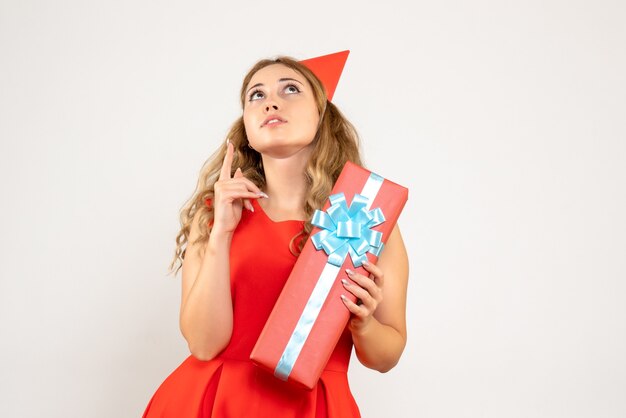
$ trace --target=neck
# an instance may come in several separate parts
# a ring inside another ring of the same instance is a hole
[[[307,190],[304,172],[307,162],[310,156],[310,150],[301,150],[303,151],[286,158],[275,158],[264,155],[262,156],[266,182],[266,193],[270,196],[266,204],[278,211],[287,212],[299,217],[303,215],[303,203]]]

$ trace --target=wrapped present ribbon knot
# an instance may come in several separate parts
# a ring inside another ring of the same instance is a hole
[[[328,263],[339,267],[343,265],[345,258],[349,254],[355,267],[361,266],[363,262],[367,260],[366,253],[369,252],[378,256],[383,247],[382,238],[382,233],[371,229],[385,221],[384,215],[380,207],[369,211],[370,201],[366,196],[356,193],[349,208],[344,193],[337,193],[329,197],[331,205],[325,212],[318,210],[314,213],[311,223],[323,230],[311,237],[312,242],[317,250],[323,249],[328,256]]]

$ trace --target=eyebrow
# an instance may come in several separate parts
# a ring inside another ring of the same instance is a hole
[[[294,81],[302,85],[303,85],[303,83],[295,79],[291,78],[281,78],[277,81],[281,82],[288,81]],[[252,89],[256,87],[263,86],[263,83],[257,83],[249,88],[246,92],[246,94]]]

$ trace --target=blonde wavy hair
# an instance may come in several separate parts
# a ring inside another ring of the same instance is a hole
[[[244,108],[246,97],[245,89],[256,72],[269,65],[281,64],[296,71],[306,78],[312,88],[320,117],[320,123],[314,141],[314,148],[305,170],[308,193],[304,199],[303,206],[307,220],[302,231],[291,239],[290,250],[296,256],[300,253],[313,227],[310,222],[315,209],[322,209],[346,161],[362,166],[359,148],[360,140],[355,128],[343,115],[335,105],[327,100],[327,96],[322,84],[312,71],[292,57],[280,56],[274,59],[261,59],[248,71],[241,86],[240,97],[242,109]],[[196,189],[180,211],[180,222],[181,228],[176,238],[175,256],[168,269],[176,274],[181,267],[185,256],[192,222],[199,210],[199,236],[191,245],[199,243],[203,253],[211,231],[213,216],[213,208],[205,204],[206,199],[214,199],[214,185],[218,178],[227,147],[225,139],[217,151],[211,155],[202,166]],[[226,137],[234,144],[233,171],[239,166],[244,175],[263,190],[265,185],[265,176],[260,153],[249,147],[242,115],[232,125]]]

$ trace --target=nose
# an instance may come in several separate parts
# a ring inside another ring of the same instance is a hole
[[[279,109],[278,104],[278,100],[279,98],[274,96],[273,92],[268,92],[268,93],[264,101],[265,106],[264,107],[266,113],[272,111],[276,111]]]

